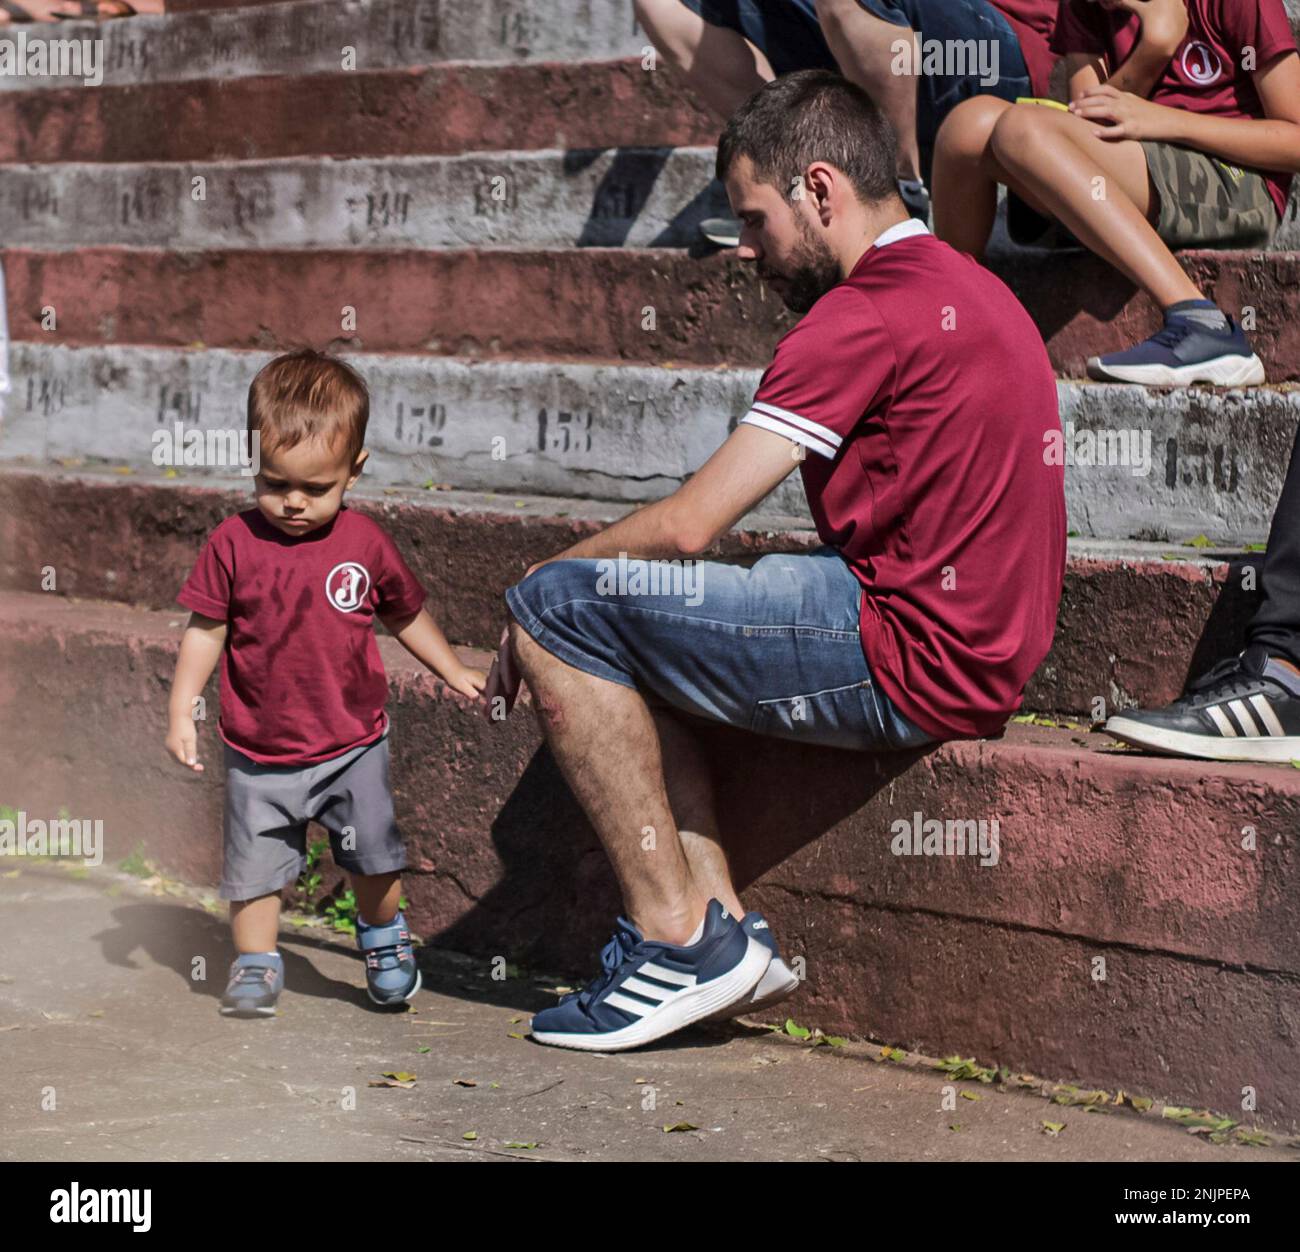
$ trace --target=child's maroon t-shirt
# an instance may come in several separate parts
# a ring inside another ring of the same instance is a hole
[[[422,608],[427,594],[380,525],[344,507],[328,525],[299,539],[283,534],[255,508],[226,519],[213,531],[178,596],[178,603],[204,616],[226,620],[229,629],[222,658],[219,731],[225,743],[257,762],[280,766],[300,766],[322,761],[381,737],[387,729],[386,705],[388,686],[373,627],[375,614],[409,616]]]
[[[1231,118],[1265,118],[1265,112],[1251,75],[1278,55],[1298,49],[1282,0],[1186,0],[1189,22],[1188,31],[1148,98],[1156,103],[1193,112]],[[1106,10],[1088,0],[1063,0],[1051,47],[1057,54],[1082,53],[1105,55],[1111,75],[1126,61],[1141,36],[1141,17],[1124,10]],[[1291,173],[1261,170],[1281,219],[1285,212],[1292,178]],[[1253,50],[1252,70],[1243,66],[1248,50]]]

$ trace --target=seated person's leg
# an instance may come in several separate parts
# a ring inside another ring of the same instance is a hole
[[[1300,759],[1300,440],[1299,436],[1272,525],[1260,586],[1264,599],[1249,628],[1247,648],[1237,657],[1226,658],[1190,686],[1187,694],[1163,710],[1132,710],[1109,718],[1105,731],[1130,744],[1167,754],[1209,759],[1287,762]]]
[[[755,91],[778,74],[806,68],[834,68],[835,62],[819,33],[812,0],[635,0],[636,18],[659,53],[679,68],[692,88],[725,120]]]
[[[682,712],[775,737],[858,750],[899,750],[932,741],[903,717],[872,681],[859,636],[860,586],[844,560],[830,549],[809,555],[767,555],[751,568],[708,562],[562,560],[543,567],[506,593],[512,615],[537,643],[570,666],[655,697]]]
[[[865,87],[885,112],[899,137],[900,178],[931,178],[931,162],[938,132],[949,112],[963,101],[980,94],[993,94],[1009,101],[1031,93],[1028,73],[1015,33],[1003,16],[986,0],[829,0],[819,0],[818,11],[832,40],[846,75]],[[935,61],[926,58],[931,47],[944,53]],[[900,75],[900,65],[911,71]],[[910,50],[900,40],[912,42]]]
[[[698,5],[691,5],[682,0],[635,0],[635,11],[638,22],[660,55],[677,67],[690,87],[722,118],[729,117],[745,99],[773,76],[764,57],[733,27],[711,24],[701,16]]]
[[[915,34],[900,16],[888,18],[877,14],[857,0],[818,0],[817,11],[823,33],[843,75],[863,88],[890,122],[896,136],[898,152],[898,172],[900,179],[917,180],[921,178],[921,161],[917,138],[917,80],[914,76],[896,74],[893,68],[898,59],[897,45],[900,40],[915,40]]]
[[[996,218],[999,183],[1007,176],[992,156],[990,144],[993,129],[1010,104],[995,96],[978,96],[955,106],[940,128],[935,147],[931,186],[934,235],[958,250],[982,259]]]
[[[1066,111],[1025,103],[1005,109],[993,128],[989,146],[1001,180],[1032,206],[1060,220],[1083,243],[1144,289],[1165,313],[1166,325],[1159,335],[1132,350],[1088,362],[1093,377],[1158,385],[1183,385],[1199,380],[1222,385],[1246,385],[1263,382],[1263,368],[1242,334],[1191,281],[1155,228],[1162,200],[1154,180],[1160,169],[1149,145],[1130,140],[1108,141],[1096,137],[1095,124]]]

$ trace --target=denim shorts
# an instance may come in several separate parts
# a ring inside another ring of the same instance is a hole
[[[979,73],[917,75],[917,139],[927,167],[938,129],[952,108],[973,95],[990,94],[1009,100],[1033,94],[1026,65],[1017,36],[1005,17],[986,0],[857,0],[860,6],[884,21],[911,28],[925,41],[987,41],[997,47],[997,82],[983,83]],[[709,24],[734,29],[762,51],[777,75],[801,69],[837,69],[837,64],[823,36],[813,0],[681,0]]]
[[[904,750],[936,742],[904,717],[872,680],[859,637],[860,583],[834,548],[825,547],[803,555],[771,554],[747,568],[718,562],[566,559],[547,564],[505,592],[509,611],[534,640],[557,658],[583,671],[641,691],[649,703],[773,737],[854,750]]]

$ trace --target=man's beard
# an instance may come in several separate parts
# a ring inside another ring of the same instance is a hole
[[[774,277],[785,280],[777,290],[787,308],[798,314],[806,313],[820,297],[842,280],[838,261],[826,243],[814,235],[802,220],[798,226],[803,239],[795,249],[788,271],[780,272],[758,265],[758,275],[770,282]]]

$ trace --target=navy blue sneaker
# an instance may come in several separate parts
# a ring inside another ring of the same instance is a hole
[[[712,1014],[708,1020],[718,1021],[758,1012],[788,998],[799,988],[799,979],[782,959],[777,941],[766,918],[756,910],[746,913],[741,922],[742,929],[770,952],[770,962],[766,971],[747,997]]]
[[[239,1017],[275,1016],[278,997],[284,986],[283,960],[279,953],[240,954],[231,965],[228,984],[220,1004],[220,1014]]]
[[[1164,710],[1129,710],[1106,721],[1104,731],[1125,743],[1164,754],[1216,760],[1284,763],[1300,759],[1300,676],[1291,667],[1270,656],[1265,646],[1256,644],[1217,665],[1190,686],[1189,691]]]
[[[1128,350],[1088,359],[1086,372],[1094,379],[1154,386],[1187,386],[1197,382],[1226,387],[1256,386],[1266,382],[1264,367],[1240,327],[1230,317],[1224,330],[1214,330],[1176,312],[1166,312],[1164,327],[1151,338]]]
[[[365,955],[368,996],[375,1004],[390,1006],[409,1001],[421,988],[422,980],[415,958],[410,933],[403,914],[399,911],[390,923],[383,925],[369,925],[358,914],[356,935],[358,947]]]
[[[620,916],[614,936],[601,952],[602,972],[584,990],[533,1016],[531,1036],[542,1044],[601,1052],[623,1050],[653,1042],[731,1005],[745,1002],[771,962],[770,950],[747,933],[716,899],[708,903],[702,938],[692,946],[645,940],[632,924]]]

